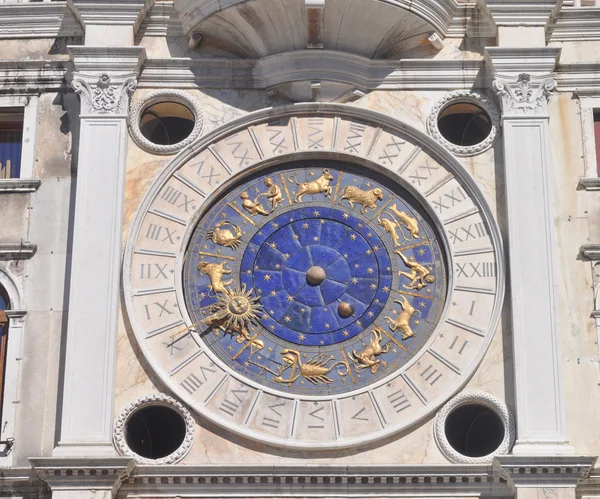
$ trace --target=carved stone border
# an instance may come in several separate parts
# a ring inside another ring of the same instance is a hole
[[[495,397],[484,392],[476,391],[468,391],[460,394],[448,401],[436,415],[434,427],[434,435],[436,443],[444,456],[453,463],[464,464],[488,464],[492,462],[494,456],[507,454],[514,443],[515,435],[515,428],[513,418],[506,405],[500,400]],[[504,426],[504,438],[497,449],[492,453],[488,455],[480,457],[471,457],[460,454],[450,445],[445,433],[445,426],[448,415],[454,410],[461,406],[472,404],[483,405],[494,411],[500,418]]]
[[[159,154],[172,154],[179,151],[196,140],[201,134],[203,130],[204,124],[203,114],[199,102],[187,92],[179,90],[156,90],[149,93],[132,103],[130,110],[130,120],[129,127],[131,135],[135,142],[142,148],[152,153]],[[143,112],[151,106],[158,103],[167,101],[170,102],[175,102],[183,105],[192,111],[195,121],[194,126],[189,136],[183,140],[175,144],[165,145],[156,144],[147,139],[142,133],[140,127],[140,120]]]
[[[447,94],[435,104],[428,115],[427,126],[430,135],[447,149],[455,154],[459,156],[466,156],[475,155],[485,151],[491,147],[499,135],[500,129],[500,114],[497,107],[492,101],[482,94],[465,90],[457,90]],[[451,105],[461,103],[471,103],[481,108],[489,115],[491,122],[491,130],[487,137],[480,143],[470,146],[462,146],[454,144],[445,139],[440,132],[438,126],[438,119],[441,113]]]
[[[113,433],[113,440],[120,454],[129,457],[134,458],[137,463],[144,464],[173,464],[182,460],[192,447],[195,437],[195,422],[188,410],[180,403],[171,397],[163,394],[151,394],[139,398],[133,401],[123,408],[116,418]],[[151,459],[145,458],[132,451],[127,444],[125,437],[125,427],[127,422],[133,414],[139,410],[149,406],[165,406],[177,411],[184,420],[186,428],[184,440],[181,444],[174,452],[167,456],[159,459]]]

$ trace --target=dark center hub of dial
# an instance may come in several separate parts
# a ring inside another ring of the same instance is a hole
[[[316,286],[322,283],[326,277],[325,271],[322,267],[318,266],[312,266],[307,270],[306,277],[307,283],[313,286]]]

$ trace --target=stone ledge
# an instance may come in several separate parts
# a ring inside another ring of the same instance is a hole
[[[27,242],[21,242],[19,243],[0,243],[0,260],[20,260],[29,259],[33,257],[37,250],[37,245]]]
[[[0,193],[22,193],[33,192],[37,191],[41,184],[41,179],[0,179]]]
[[[585,244],[580,247],[580,253],[585,257],[590,260],[595,261],[600,260],[600,244]]]
[[[586,178],[581,178],[579,182],[581,186],[582,186],[587,190],[591,191],[600,190],[600,178],[594,177],[590,177]]]

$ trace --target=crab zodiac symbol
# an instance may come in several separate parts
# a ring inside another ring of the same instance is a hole
[[[232,248],[235,251],[239,245],[242,235],[242,231],[240,227],[226,220],[217,223],[214,228],[210,228],[207,232],[207,236],[213,243]],[[231,229],[226,228],[220,228],[229,225]]]

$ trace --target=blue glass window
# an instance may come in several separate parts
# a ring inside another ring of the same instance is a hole
[[[0,113],[0,179],[5,178],[18,178],[20,177],[23,130],[23,112],[18,110],[2,110]]]

